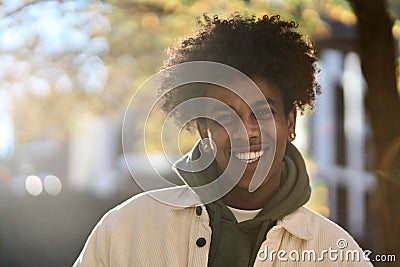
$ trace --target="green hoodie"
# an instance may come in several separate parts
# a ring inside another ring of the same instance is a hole
[[[277,192],[265,205],[255,218],[238,223],[235,217],[221,199],[215,201],[206,205],[210,220],[210,225],[212,229],[212,235],[208,266],[238,266],[242,267],[247,266],[253,266],[256,256],[261,244],[264,240],[268,231],[276,224],[276,221],[291,213],[303,205],[309,200],[311,191],[310,185],[303,158],[294,145],[288,142],[282,166],[282,172],[280,186]],[[199,142],[190,153],[175,163],[175,169],[184,182],[192,187],[206,184],[217,178],[216,165],[215,161],[208,167],[204,170],[199,172],[190,172],[190,169],[196,169],[198,164],[194,161],[200,157]],[[198,191],[200,197],[207,192],[202,191]]]

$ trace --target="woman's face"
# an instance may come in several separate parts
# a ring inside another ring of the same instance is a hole
[[[261,165],[267,165],[272,167],[266,169],[262,175],[263,179],[262,186],[272,177],[280,179],[281,166],[286,147],[287,141],[290,141],[289,134],[295,130],[295,109],[285,116],[283,100],[280,92],[275,86],[264,79],[256,77],[252,79],[257,85],[261,91],[264,99],[250,98],[249,106],[239,97],[234,93],[227,89],[215,86],[208,88],[207,93],[207,97],[216,99],[224,103],[231,108],[222,109],[211,103],[206,107],[218,122],[208,119],[198,123],[198,129],[202,138],[209,138],[215,143],[216,155],[216,160],[219,170],[219,175],[227,168],[229,161],[232,155],[233,165],[237,160],[248,164],[245,170],[237,185],[239,187],[248,190],[256,168],[259,162],[263,162]],[[241,128],[239,118],[245,127],[245,133]],[[264,164],[263,160],[270,163]],[[232,114],[233,110],[237,115]]]

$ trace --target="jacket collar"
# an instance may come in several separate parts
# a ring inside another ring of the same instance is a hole
[[[313,238],[311,229],[312,225],[307,216],[306,213],[308,210],[304,207],[300,207],[300,208],[296,210],[292,213],[284,217],[276,223],[285,229],[290,233],[295,236],[301,239],[308,240],[312,239]]]
[[[170,188],[160,189],[147,192],[148,195],[161,202],[168,205],[172,208],[177,210],[196,206],[203,205],[198,195],[186,185]],[[312,225],[308,218],[306,214],[308,210],[304,207],[301,207],[278,221],[277,225],[283,228],[293,235],[301,239],[305,240],[309,240],[313,238],[311,229]]]
[[[149,191],[146,194],[150,196],[156,200],[161,202],[170,206],[174,209],[180,209],[202,205],[201,201],[199,197],[191,188],[186,185],[182,185],[184,186],[179,186]]]

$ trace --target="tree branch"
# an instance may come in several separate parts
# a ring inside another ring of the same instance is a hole
[[[7,12],[6,12],[3,14],[3,18],[9,17],[14,15],[22,11],[28,7],[39,3],[48,2],[57,2],[61,3],[66,1],[64,0],[33,0],[35,1],[30,1],[25,3],[17,8],[11,11]],[[69,0],[67,1],[71,1],[73,0]]]

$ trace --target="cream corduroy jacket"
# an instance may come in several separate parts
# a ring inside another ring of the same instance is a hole
[[[189,188],[185,186],[168,189],[164,189],[137,195],[111,210],[101,219],[90,235],[81,253],[75,263],[73,267],[92,267],[99,266],[122,267],[136,267],[140,266],[159,267],[163,266],[180,267],[206,267],[208,259],[212,231],[209,225],[209,217],[204,205],[200,201],[197,195]],[[294,267],[311,266],[373,266],[370,262],[365,261],[362,250],[348,233],[334,223],[304,207],[302,207],[278,221],[267,234],[266,239],[261,246],[254,266]],[[174,203],[178,206],[166,204],[154,198],[163,200],[169,203]]]

